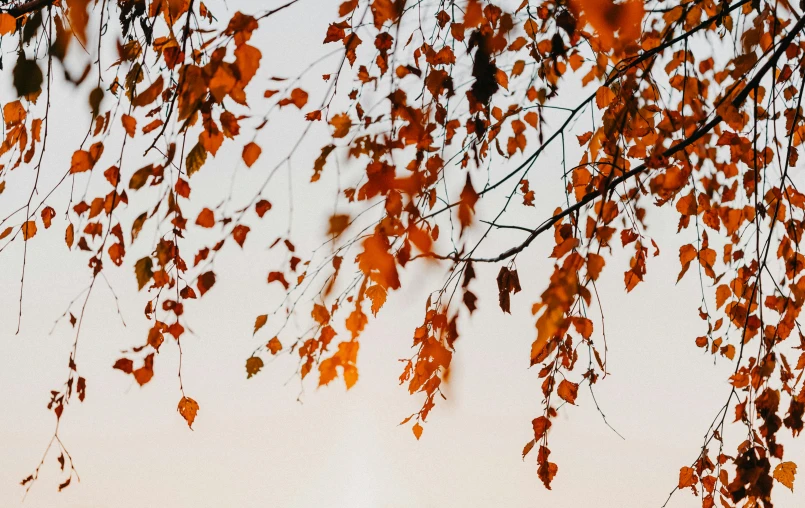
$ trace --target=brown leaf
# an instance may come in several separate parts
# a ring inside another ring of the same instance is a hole
[[[341,234],[348,226],[351,219],[350,215],[340,214],[335,214],[330,217],[329,222],[328,236],[337,236]]]
[[[149,256],[146,257],[142,258],[135,263],[135,272],[138,283],[138,289],[141,290],[153,277],[153,270],[152,272],[153,262]]]
[[[253,356],[248,358],[246,362],[247,379],[252,377],[258,373],[263,368],[264,364],[263,360],[259,357]]]
[[[471,224],[475,211],[475,205],[479,198],[473,187],[469,174],[467,176],[465,185],[460,195],[460,200],[458,213],[458,217],[462,231]]]
[[[213,271],[208,271],[199,276],[197,283],[198,288],[201,296],[202,296],[208,291],[212,288],[216,281],[216,277]]]
[[[133,364],[132,360],[125,358],[119,358],[115,363],[112,368],[123,371],[124,373],[131,374],[133,371]]]

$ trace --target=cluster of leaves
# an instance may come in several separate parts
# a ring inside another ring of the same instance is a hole
[[[317,372],[320,386],[341,377],[349,389],[358,379],[359,340],[371,316],[383,309],[390,292],[401,289],[401,271],[430,262],[445,268],[444,284],[428,296],[422,324],[413,331],[412,357],[404,359],[400,383],[423,398],[421,409],[406,418],[418,440],[448,376],[459,333],[459,317],[478,308],[473,286],[479,263],[500,265],[497,278],[500,311],[510,313],[512,297],[522,291],[515,259],[539,237],[553,235],[553,272],[532,307],[536,329],[529,364],[538,368],[544,405],[522,454],[536,453],[537,475],[548,489],[559,468],[550,458],[549,437],[560,404],[575,404],[582,384],[590,388],[607,374],[605,335],[592,318],[591,306],[602,306],[596,283],[616,249],[632,257],[622,276],[627,293],[644,281],[649,260],[661,251],[646,231],[647,210],[659,206],[679,215],[678,235],[692,240],[680,248],[681,280],[694,265],[702,289],[700,314],[705,330],[694,346],[734,363],[730,390],[693,462],[681,468],[678,488],[701,492],[702,506],[770,506],[774,479],[792,489],[796,469],[776,437],[784,427],[797,437],[805,425],[805,352],[790,360],[805,344],[797,318],[805,300],[805,258],[799,251],[805,217],[805,198],[792,177],[805,136],[802,102],[805,18],[791,2],[759,0],[584,0],[462,1],[348,0],[340,4],[322,42],[337,49],[338,66],[322,76],[328,87],[318,106],[311,106],[303,78],[258,83],[262,51],[250,43],[253,32],[276,15],[293,16],[293,2],[269,11],[218,20],[203,2],[192,0],[103,0],[96,34],[88,0],[31,1],[8,6],[0,17],[0,33],[16,37],[17,59],[12,76],[19,98],[2,106],[6,132],[1,148],[0,193],[9,170],[29,165],[37,175],[26,201],[0,223],[0,252],[19,239],[25,254],[41,227],[50,229],[58,208],[67,211],[66,245],[89,256],[90,280],[78,317],[66,310],[75,332],[67,380],[49,402],[58,420],[72,397],[85,398],[86,380],[78,374],[75,358],[86,302],[97,281],[106,282],[104,262],[133,267],[139,289],[149,294],[144,314],[153,323],[146,339],[113,365],[143,385],[153,379],[156,354],[169,336],[179,349],[186,332],[184,306],[214,289],[216,254],[233,242],[244,249],[253,226],[271,210],[269,181],[311,133],[325,128],[331,133],[309,173],[314,186],[338,157],[348,160],[350,185],[336,190],[340,212],[330,217],[327,249],[299,254],[288,233],[271,246],[288,251],[283,263],[268,270],[266,282],[288,294],[280,309],[256,316],[254,334],[274,329],[246,361],[246,376],[258,375],[269,356],[287,354],[297,358],[300,379]],[[37,187],[47,144],[50,89],[56,64],[77,87],[93,76],[98,82],[88,96],[91,126],[56,186],[101,172],[109,184],[103,194],[64,204],[49,203],[53,189],[40,196]],[[245,166],[265,174],[264,184],[240,208],[207,207],[188,218],[193,175],[206,169],[224,144],[236,144]],[[529,175],[549,146],[569,149],[577,140],[582,156],[577,165],[561,161],[562,194],[553,215],[526,228],[503,223],[515,207],[534,208],[536,196]],[[262,164],[259,135],[274,111],[298,110],[305,126],[302,138],[276,167]],[[88,66],[75,78],[65,60],[74,47],[96,41],[100,58],[107,22],[119,18],[118,59],[110,66]],[[144,188],[156,188],[158,197],[124,229],[120,219],[132,198]],[[148,223],[157,233],[149,255],[129,262],[125,252]],[[144,142],[149,164],[135,169],[124,164],[126,143]],[[729,414],[747,433],[733,453],[724,449]],[[185,256],[193,230],[219,232],[218,240]],[[183,391],[177,411],[192,425],[200,406]],[[287,328],[288,317],[310,312],[310,327],[298,335]],[[268,110],[256,114],[249,101],[259,87]],[[58,446],[62,470],[67,455],[56,429],[50,446]],[[501,231],[519,229],[526,237],[513,243]],[[114,139],[118,146],[116,162],[108,156]],[[71,460],[65,487],[75,473]],[[37,478],[40,464],[24,485]]]

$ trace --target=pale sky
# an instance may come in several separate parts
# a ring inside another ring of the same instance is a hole
[[[622,441],[602,420],[585,385],[575,407],[564,405],[550,434],[551,458],[560,468],[549,492],[537,477],[535,453],[521,461],[521,448],[533,435],[531,420],[541,413],[540,382],[527,362],[535,331],[530,309],[546,285],[552,266],[550,236],[536,242],[516,262],[524,291],[513,296],[511,316],[498,309],[495,276],[499,267],[476,267],[479,310],[461,324],[446,401],[441,401],[430,415],[420,442],[400,421],[420,407],[422,400],[398,385],[400,358],[409,357],[413,329],[420,324],[427,292],[442,284],[442,270],[413,268],[403,272],[403,290],[391,294],[385,307],[362,334],[358,384],[347,393],[341,380],[317,390],[315,378],[302,383],[293,376],[296,360],[283,355],[247,381],[243,364],[255,346],[271,337],[269,328],[252,338],[254,316],[275,309],[283,294],[264,282],[274,256],[265,249],[287,224],[287,171],[275,182],[273,216],[254,229],[243,253],[227,246],[216,266],[218,284],[203,299],[186,307],[193,334],[182,341],[184,390],[201,405],[192,432],[175,409],[180,396],[176,374],[178,354],[174,344],[166,343],[158,354],[155,379],[141,389],[131,377],[111,369],[121,350],[144,341],[149,324],[141,313],[148,296],[137,292],[131,263],[145,254],[147,239],[136,242],[121,270],[107,264],[108,278],[116,290],[127,326],[122,325],[109,289],[100,284],[93,294],[79,345],[78,366],[87,381],[86,402],[73,401],[64,413],[61,434],[82,479],[59,494],[57,454],[51,454],[25,502],[19,482],[35,468],[53,431],[54,415],[46,409],[50,391],[63,383],[73,331],[64,321],[49,335],[53,324],[88,281],[85,256],[66,251],[62,208],[49,231],[42,231],[29,244],[21,333],[15,335],[22,253],[21,242],[0,257],[0,507],[52,508],[329,507],[630,507],[661,506],[677,481],[679,468],[695,459],[707,427],[729,392],[728,364],[696,349],[694,339],[706,330],[697,316],[699,301],[698,279],[690,276],[676,286],[678,245],[691,241],[689,233],[676,236],[675,213],[650,208],[648,221],[663,254],[649,260],[647,280],[627,296],[622,281],[629,259],[616,251],[598,287],[603,297],[611,376],[595,385],[598,402]],[[268,88],[267,76],[292,74],[329,49],[319,45],[339,2],[301,0],[298,5],[264,24],[254,39],[265,55],[256,86]],[[333,165],[316,186],[307,184],[322,138],[293,160],[294,237],[300,250],[316,247],[332,211]],[[43,179],[46,189],[62,174],[85,125],[84,97],[62,83],[55,89],[52,135]],[[236,192],[259,182],[295,139],[301,125],[289,115],[277,117],[258,139],[264,155],[252,170],[238,169]],[[520,224],[536,223],[562,202],[558,151],[548,151],[531,177],[537,208],[513,215]],[[228,183],[240,155],[240,144],[226,144],[192,181],[196,209],[211,204],[222,181]],[[19,205],[22,188],[29,188],[31,171],[24,167],[11,174],[0,204],[2,215]],[[795,484],[795,495],[776,484],[776,507],[803,506],[805,487]],[[785,438],[787,460],[804,463],[803,443],[793,443]],[[701,504],[689,491],[676,493],[668,506],[685,507]],[[141,165],[142,150],[130,150],[124,164],[123,177]],[[249,11],[274,5],[244,0],[227,2],[229,9]],[[728,440],[742,439],[743,426],[728,427]],[[126,213],[128,222],[143,210],[132,206]],[[312,78],[330,70],[326,64]]]

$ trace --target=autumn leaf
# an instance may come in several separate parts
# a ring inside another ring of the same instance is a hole
[[[348,226],[351,219],[349,215],[341,214],[336,214],[331,216],[329,220],[328,236],[337,236],[341,234]]]
[[[261,200],[256,203],[255,208],[258,217],[262,218],[272,207],[271,203],[266,200]]]
[[[132,371],[132,374],[139,385],[142,386],[148,383],[153,377],[154,373],[153,369],[154,354],[152,353],[145,357],[143,364],[141,367]]]
[[[682,489],[688,487],[695,487],[698,481],[698,479],[693,468],[689,467],[682,467],[679,473],[679,477],[678,488]]]
[[[469,174],[467,174],[465,185],[460,195],[460,201],[458,213],[458,218],[461,225],[462,231],[471,224],[475,213],[475,206],[479,198],[473,187]]]
[[[203,208],[197,217],[195,223],[200,226],[206,228],[212,228],[215,223],[215,219],[214,212],[208,208]]]
[[[201,296],[202,296],[208,291],[212,288],[216,281],[215,273],[211,271],[207,271],[199,276],[197,283],[198,288]]]
[[[16,30],[16,19],[9,14],[5,13],[0,13],[0,35],[6,35],[12,33]]]
[[[242,156],[243,160],[247,167],[252,167],[261,154],[262,150],[258,144],[251,142],[244,146]]]
[[[282,348],[282,344],[281,343],[277,337],[273,337],[268,343],[266,347],[268,348],[272,355],[276,355]]]
[[[245,225],[239,224],[233,228],[232,235],[237,244],[242,248],[247,236],[250,231],[249,227]]]
[[[385,303],[387,298],[387,292],[382,286],[378,285],[373,285],[366,289],[366,296],[372,301],[371,308],[372,314],[376,316],[379,311]]]
[[[153,265],[153,260],[147,256],[142,258],[135,263],[135,272],[138,283],[138,289],[141,290],[153,277],[153,273],[152,269]]]
[[[26,241],[32,238],[36,235],[37,231],[37,227],[35,221],[27,221],[22,224],[21,229],[24,241]]]
[[[136,130],[136,119],[124,113],[121,117],[121,121],[128,136],[132,138],[135,136]]]
[[[113,366],[113,368],[123,371],[124,373],[131,374],[133,371],[133,360],[122,358],[117,360]]]
[[[788,488],[793,492],[793,486],[795,477],[797,470],[797,465],[793,462],[781,462],[774,468],[773,476],[776,480]]]
[[[398,289],[400,285],[399,277],[396,266],[396,262],[394,258],[389,252],[390,246],[387,239],[377,234],[365,238],[363,245],[363,251],[358,257],[358,264],[361,271],[385,289]]]
[[[423,428],[419,423],[415,423],[415,424],[412,428],[413,433],[417,440],[419,440],[420,439],[423,432]]]
[[[290,97],[280,100],[278,104],[281,107],[292,104],[301,110],[304,107],[308,100],[308,93],[300,88],[296,88],[291,91]]]
[[[47,206],[42,209],[41,214],[40,214],[44,225],[46,230],[51,226],[52,220],[56,216],[56,212],[51,206]]]
[[[571,404],[575,404],[578,392],[578,384],[570,382],[566,380],[562,380],[559,385],[557,391],[560,398]]]
[[[246,364],[247,379],[252,377],[258,373],[262,369],[264,365],[263,360],[259,357],[253,356],[247,359]]]
[[[192,429],[192,425],[196,417],[199,407],[198,403],[194,399],[184,396],[183,396],[178,405],[177,409],[181,416],[184,418],[188,425],[188,427]]]
[[[197,143],[188,154],[186,158],[186,163],[185,165],[188,176],[191,176],[199,170],[203,166],[206,161],[207,155],[207,151],[201,143]]]
[[[89,152],[84,150],[77,150],[73,155],[71,161],[70,173],[78,173],[88,171],[92,169],[95,163],[92,158]]]
[[[255,322],[253,335],[255,334],[267,323],[268,317],[266,314],[265,314],[257,316]]]
[[[134,107],[143,107],[152,104],[162,91],[164,84],[163,78],[160,74],[152,84],[143,91],[135,96],[131,102]]]
[[[330,121],[330,125],[335,129],[332,135],[335,138],[342,138],[348,135],[352,125],[352,121],[347,113],[336,114]]]

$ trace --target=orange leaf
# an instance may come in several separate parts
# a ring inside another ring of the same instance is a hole
[[[416,423],[412,428],[413,433],[415,436],[418,441],[420,439],[423,432],[423,430],[422,426],[418,423]]]
[[[127,134],[132,138],[135,136],[136,128],[136,119],[126,114],[122,114],[121,121]]]
[[[192,429],[192,425],[196,417],[199,407],[198,403],[194,399],[184,396],[180,401],[178,405],[177,409],[180,414],[186,421],[189,427]]]
[[[41,212],[41,217],[43,221],[45,228],[48,229],[51,225],[53,217],[56,215],[56,211],[52,207],[48,206],[43,208]]]
[[[37,227],[35,221],[27,221],[22,224],[21,229],[23,235],[23,239],[26,241],[35,236],[37,232]]]
[[[691,261],[697,257],[697,251],[691,244],[687,244],[680,247],[680,252],[679,256],[682,269],[679,274],[677,282],[680,281],[688,269],[690,265]]]
[[[272,207],[270,202],[266,200],[261,200],[256,203],[255,207],[258,217],[262,218],[268,210],[269,211]]]
[[[277,337],[274,337],[268,342],[267,347],[272,355],[276,355],[282,348],[282,344],[281,343]]]
[[[290,97],[280,100],[278,104],[281,107],[291,104],[295,105],[297,108],[302,109],[308,101],[308,93],[300,88],[296,88],[291,91]]]
[[[347,113],[336,114],[330,121],[331,126],[332,125],[334,129],[333,136],[335,138],[342,138],[347,136],[352,125],[352,121]]]
[[[245,241],[246,237],[250,231],[250,227],[243,225],[236,225],[232,232],[232,235],[234,239],[242,248]]]
[[[265,314],[257,316],[257,317],[255,321],[253,334],[256,334],[258,330],[260,330],[267,322],[268,316]]]
[[[678,488],[682,489],[688,487],[694,487],[698,480],[695,474],[695,470],[690,467],[682,467],[680,470],[679,477]]]
[[[475,205],[479,198],[473,187],[469,174],[467,176],[465,185],[460,195],[461,200],[459,204],[458,216],[462,229],[462,230],[471,224],[475,211]]]
[[[71,161],[70,173],[76,173],[83,172],[91,170],[94,165],[94,162],[91,157],[90,153],[84,150],[76,150],[73,155]]]
[[[256,161],[260,157],[262,150],[258,144],[251,142],[244,146],[242,156],[243,160],[247,167],[251,167]]]
[[[720,284],[716,291],[716,301],[717,309],[719,309],[723,306],[725,302],[732,294],[732,292],[729,287],[725,284]]]
[[[562,380],[559,385],[557,392],[560,397],[564,400],[571,404],[575,404],[578,392],[578,384],[570,382],[566,380]]]
[[[134,97],[131,102],[134,107],[139,107],[146,106],[154,102],[163,89],[163,77],[160,75],[148,88]]]
[[[212,228],[215,223],[214,212],[208,208],[204,208],[199,214],[196,220],[196,224],[202,227],[207,228]]]
[[[16,21],[15,17],[11,15],[3,12],[0,16],[0,35],[6,35],[12,33],[16,30]]]
[[[593,253],[589,253],[587,257],[587,265],[588,273],[589,277],[593,280],[597,280],[605,264],[605,261],[603,257],[597,254]]]

